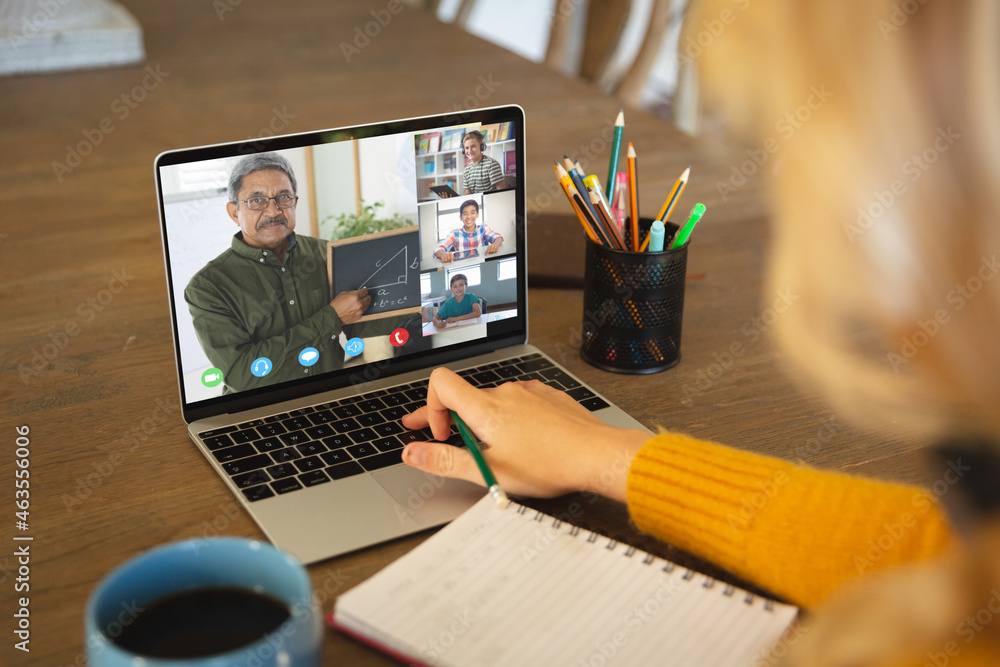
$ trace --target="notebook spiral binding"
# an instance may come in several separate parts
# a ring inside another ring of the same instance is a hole
[[[624,544],[626,549],[622,552],[624,557],[633,558],[637,553],[642,554],[641,562],[645,565],[652,565],[659,559],[654,555],[622,542],[588,529],[587,543],[596,543],[603,538],[607,540],[603,548],[609,551],[615,551],[620,544]],[[564,532],[571,537],[578,537],[584,529],[573,524],[567,523],[534,509],[533,521],[541,523],[547,518],[552,519],[551,528],[560,532]],[[743,602],[751,607],[759,596],[726,583],[722,590],[722,596],[731,597],[738,591],[743,594]],[[713,589],[718,580],[690,569],[686,569],[681,577],[682,581],[693,581],[698,574],[702,577],[701,584],[704,589]],[[759,598],[763,601],[762,608],[768,612],[772,612],[776,609],[774,601],[766,598]],[[673,573],[677,565],[664,559],[662,571],[669,575]],[[521,515],[525,515],[530,508],[518,503],[512,503],[517,506],[515,511]],[[565,525],[569,529],[562,531]]]

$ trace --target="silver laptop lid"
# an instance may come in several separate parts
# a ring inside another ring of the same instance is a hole
[[[157,156],[155,170],[168,290],[183,413],[186,421],[244,410],[432,366],[527,341],[523,109],[507,106],[170,151]],[[360,288],[372,299],[359,321],[354,320]]]

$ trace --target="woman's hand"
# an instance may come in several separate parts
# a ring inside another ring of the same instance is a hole
[[[538,381],[511,382],[492,389],[476,389],[452,371],[440,367],[432,373],[428,389],[427,405],[402,418],[403,425],[412,430],[430,426],[435,439],[446,440],[451,424],[449,409],[456,410],[483,445],[484,454],[501,487],[510,494],[540,497],[551,497],[574,491],[589,490],[624,502],[628,470],[637,451],[652,436],[644,431],[613,428],[599,420],[569,396]],[[436,442],[412,442],[403,451],[403,462],[426,472],[484,484],[484,479],[467,449]]]

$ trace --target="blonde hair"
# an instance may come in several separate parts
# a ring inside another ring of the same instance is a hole
[[[775,326],[780,342],[809,377],[820,382],[836,406],[869,423],[903,420],[939,432],[962,424],[1000,434],[1000,278],[996,262],[1000,251],[1000,61],[995,52],[1000,39],[1000,4],[993,0],[822,2],[787,0],[707,0],[692,7],[679,56],[696,67],[707,104],[726,108],[727,127],[738,129],[753,146],[776,141],[772,173],[768,174],[775,243],[768,279],[771,290],[791,287],[800,298]],[[686,55],[684,44],[700,46]]]

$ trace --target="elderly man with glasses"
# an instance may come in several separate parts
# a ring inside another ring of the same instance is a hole
[[[194,275],[184,291],[199,342],[212,364],[223,371],[224,394],[305,377],[343,368],[345,358],[338,338],[342,331],[350,338],[386,334],[399,325],[399,318],[387,318],[354,325],[372,302],[366,289],[341,292],[330,301],[326,257],[327,241],[295,234],[296,178],[289,162],[277,153],[262,153],[243,158],[234,168],[229,178],[227,212],[239,229],[232,239],[231,246]]]

